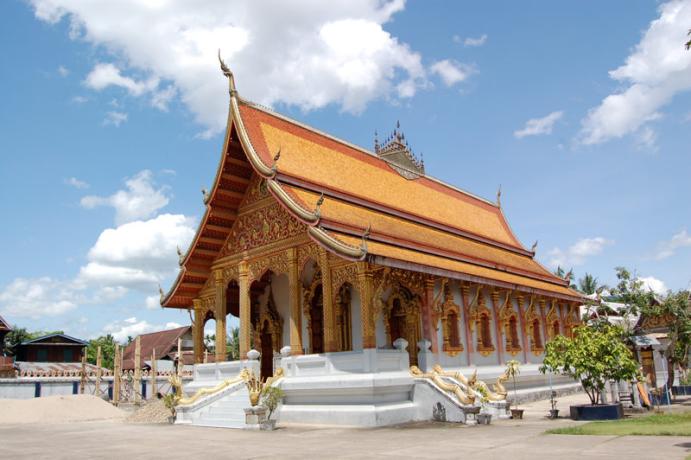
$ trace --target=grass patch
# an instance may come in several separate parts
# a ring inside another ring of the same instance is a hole
[[[592,422],[577,426],[551,429],[545,432],[551,434],[586,435],[612,435],[616,436],[637,435],[664,436],[691,436],[691,411],[678,414],[659,414],[612,421]]]

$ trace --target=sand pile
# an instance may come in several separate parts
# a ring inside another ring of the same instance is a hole
[[[0,399],[0,424],[49,423],[64,423],[82,421],[109,420],[122,420],[127,414],[100,398],[90,395],[70,395],[68,396],[53,396],[30,399]]]
[[[171,415],[171,411],[167,408],[165,406],[162,400],[156,399],[148,402],[139,408],[126,419],[127,422],[134,423],[168,423],[168,419]]]

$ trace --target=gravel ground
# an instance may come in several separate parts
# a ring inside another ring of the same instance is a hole
[[[131,423],[169,423],[169,418],[171,415],[170,409],[166,408],[162,400],[156,399],[148,402],[137,409],[133,413],[127,417],[126,422]]]

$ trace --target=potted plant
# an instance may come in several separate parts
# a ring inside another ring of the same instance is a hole
[[[518,401],[517,395],[516,376],[520,374],[520,363],[516,360],[511,360],[506,363],[506,369],[505,371],[506,375],[512,379],[514,392],[514,401],[516,404],[516,408],[510,408],[511,414],[511,419],[522,419],[524,410],[518,408],[517,400]]]
[[[485,411],[486,410],[486,406],[489,401],[487,391],[485,387],[477,387],[476,390],[481,396],[481,407],[480,411],[476,416],[477,424],[488,425],[491,423],[492,414]]]
[[[169,423],[174,423],[176,416],[176,407],[179,399],[175,393],[167,393],[161,398],[166,408],[170,410],[171,414],[168,418]]]
[[[550,406],[551,406],[549,418],[552,419],[557,419],[559,411],[556,407],[558,401],[554,398],[556,398],[556,391],[551,391],[550,396]]]
[[[282,389],[277,386],[265,385],[261,393],[262,404],[268,411],[267,420],[262,428],[269,430],[275,430],[276,419],[271,419],[272,415],[277,408],[284,396],[285,395]]]
[[[604,323],[596,328],[581,326],[574,329],[572,338],[557,336],[547,344],[543,364],[540,368],[541,373],[558,372],[579,381],[590,399],[590,404],[570,406],[570,417],[575,420],[603,420],[623,418],[623,409],[621,404],[603,404],[601,397],[606,381],[631,381],[639,376],[638,365],[622,338],[622,329]]]

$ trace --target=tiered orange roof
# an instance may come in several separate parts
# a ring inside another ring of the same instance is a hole
[[[224,155],[219,169],[230,174],[236,166],[246,175],[248,166],[266,181],[273,196],[304,224],[307,233],[320,245],[342,257],[369,261],[379,264],[426,272],[457,279],[482,282],[517,290],[555,296],[569,300],[581,300],[580,294],[568,288],[568,282],[554,275],[534,260],[534,252],[523,247],[512,232],[499,205],[475,196],[427,176],[420,170],[404,178],[399,168],[375,154],[239,98],[230,72],[223,68],[230,81],[231,105]],[[235,139],[239,140],[244,157],[228,164],[229,146]],[[185,306],[173,300],[180,279],[162,302],[164,306]],[[194,258],[196,240],[183,263],[183,273]],[[222,186],[218,174],[211,196],[214,200]],[[208,204],[207,214],[213,214],[214,201]],[[197,234],[204,234],[205,219]]]

